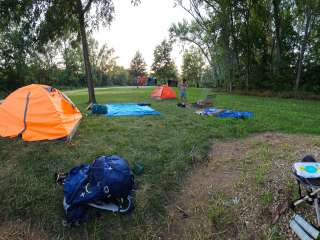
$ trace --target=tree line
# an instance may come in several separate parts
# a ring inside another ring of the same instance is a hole
[[[67,1],[61,0],[13,0],[9,1],[0,1],[0,92],[8,92],[21,86],[32,83],[43,83],[58,86],[68,86],[73,87],[88,86],[89,102],[95,102],[94,86],[129,85],[136,85],[136,78],[141,75],[147,75],[146,64],[140,52],[136,53],[132,60],[130,68],[126,69],[116,63],[116,52],[106,44],[99,48],[96,40],[92,38],[91,33],[101,25],[107,26],[113,21],[114,9],[113,0],[71,0]],[[171,59],[172,44],[164,40],[154,51],[155,60],[152,66],[152,74],[161,79],[176,78],[177,72],[175,64]],[[139,4],[139,0],[130,0],[133,5]]]
[[[47,45],[51,43],[55,44],[59,40],[67,36],[71,43],[81,43],[84,69],[87,86],[88,88],[89,102],[96,103],[94,89],[92,63],[90,57],[88,39],[88,34],[101,26],[109,26],[114,17],[114,4],[112,0],[12,0],[8,1],[2,0],[0,3],[0,26],[1,40],[5,40],[3,44],[4,49],[1,53],[0,66],[1,73],[0,77],[5,78],[8,87],[14,86],[11,81],[8,85],[8,80],[13,79],[19,84],[18,79],[23,79],[25,74],[29,73],[35,58],[37,61],[43,52],[46,56]],[[139,4],[140,0],[130,0],[133,5]],[[50,63],[54,62],[50,59]]]
[[[39,83],[63,87],[82,87],[87,85],[82,49],[79,42],[66,39],[60,40],[53,43],[49,43],[44,46],[38,51],[33,50],[31,55],[28,54],[25,49],[20,49],[20,47],[25,47],[21,42],[23,43],[23,37],[15,32],[7,33],[11,38],[6,38],[6,42],[0,34],[0,41],[4,47],[0,49],[0,58],[2,61],[0,64],[0,89],[10,91],[21,86],[33,83]],[[114,49],[110,48],[105,44],[99,49],[97,41],[89,37],[88,47],[89,45],[90,60],[92,67],[92,77],[96,86],[128,85],[132,85],[128,70],[123,67],[116,64],[116,58]]]
[[[248,91],[254,89],[265,89],[277,91],[292,90],[296,91],[300,90],[320,93],[320,0],[176,0],[175,4],[183,9],[191,16],[192,20],[173,24],[170,29],[172,39],[193,44],[198,47],[210,66],[212,79],[216,86],[231,91],[236,87]]]
[[[174,0],[176,7],[183,8],[192,20],[172,24],[169,30],[170,38],[161,42],[154,50],[154,61],[151,67],[151,73],[147,73],[145,60],[138,50],[131,62],[129,70],[116,64],[116,52],[106,44],[99,48],[97,41],[93,39],[91,33],[100,26],[110,26],[114,16],[113,0],[13,0],[7,1],[1,0],[0,8],[0,89],[8,91],[29,83],[44,83],[57,86],[88,87],[89,102],[95,102],[94,86],[127,85],[136,84],[136,78],[141,75],[151,75],[161,80],[184,78],[194,87],[216,87],[230,91],[234,89],[253,90],[292,91],[306,91],[320,93],[320,0]],[[183,54],[183,62],[180,76],[171,55],[172,47],[175,42],[184,42],[186,48]],[[138,5],[140,0],[128,0],[128,4]]]
[[[53,42],[49,41],[39,49],[30,49],[32,45],[28,45],[22,32],[14,30],[0,32],[0,43],[3,47],[0,50],[0,90],[9,91],[28,84],[39,83],[68,88],[74,88],[85,87],[87,83],[83,53],[81,42],[72,36],[65,36]],[[148,77],[154,77],[159,80],[158,83],[164,83],[168,80],[174,80],[178,78],[178,73],[176,65],[171,57],[172,45],[169,41],[163,40],[154,50],[154,60],[149,73],[147,70],[147,65],[140,51],[136,52],[132,59],[128,69],[116,63],[117,58],[115,50],[104,43],[100,48],[97,41],[90,35],[88,35],[88,54],[91,67],[91,74],[94,85],[98,87],[105,86],[137,85],[137,78],[141,76]]]

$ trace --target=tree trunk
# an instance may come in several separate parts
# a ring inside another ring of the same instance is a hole
[[[232,59],[232,83],[234,82],[235,76],[239,78],[240,76],[240,62],[239,57],[238,40],[236,36],[236,32],[234,24],[234,20],[235,16],[233,15],[237,14],[232,12],[235,11],[233,5],[232,5],[234,2],[230,0],[229,3],[229,11],[230,31],[230,38],[231,36],[230,42],[231,40],[230,46],[230,50],[232,49],[231,57]],[[230,89],[230,93],[232,90],[232,86]]]
[[[246,26],[247,46],[247,65],[246,74],[245,89],[247,93],[249,91],[249,87],[250,69],[250,49],[251,51],[250,44],[251,46],[249,39],[249,31],[250,17],[251,11],[250,13],[251,7],[251,3],[250,0],[247,7],[246,16]]]
[[[273,0],[274,19],[275,25],[276,44],[276,59],[275,70],[276,74],[280,74],[282,53],[282,49],[281,32],[281,23],[280,12],[279,14],[281,0]]]
[[[92,75],[92,70],[90,62],[88,47],[88,43],[86,34],[84,16],[81,0],[78,0],[78,12],[79,10],[78,17],[79,25],[82,44],[84,61],[86,77],[87,79],[88,92],[89,96],[89,103],[96,103],[96,101],[94,87]]]
[[[306,15],[306,23],[305,28],[304,35],[302,43],[299,54],[298,61],[297,77],[296,78],[295,87],[294,89],[296,93],[298,90],[301,76],[302,64],[304,58],[304,54],[306,49],[307,44],[310,31],[311,15],[311,10],[307,10]]]

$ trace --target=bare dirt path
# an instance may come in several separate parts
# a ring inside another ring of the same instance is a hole
[[[177,195],[173,204],[168,207],[168,227],[162,238],[167,239],[295,239],[288,227],[288,222],[293,213],[286,211],[274,225],[272,221],[285,203],[296,194],[295,182],[291,176],[291,167],[293,162],[298,161],[306,154],[312,154],[320,161],[320,137],[301,135],[292,135],[276,133],[265,133],[254,135],[246,139],[234,140],[213,145],[208,163],[193,171],[186,179],[181,191]],[[310,211],[306,210],[305,214],[312,216]]]

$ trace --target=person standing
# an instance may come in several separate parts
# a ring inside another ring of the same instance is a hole
[[[186,94],[186,90],[188,86],[186,79],[183,79],[182,82],[180,82],[178,86],[179,90],[179,94],[181,103],[184,105],[186,104],[187,98]]]

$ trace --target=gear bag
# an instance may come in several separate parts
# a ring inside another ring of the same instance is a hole
[[[70,171],[64,181],[64,199],[63,203],[68,223],[76,222],[83,219],[86,215],[86,210],[89,203],[93,203],[97,201],[107,201],[114,199],[119,199],[128,197],[132,192],[134,184],[134,180],[132,172],[127,161],[117,156],[100,156],[91,164],[83,164],[72,169]]]

